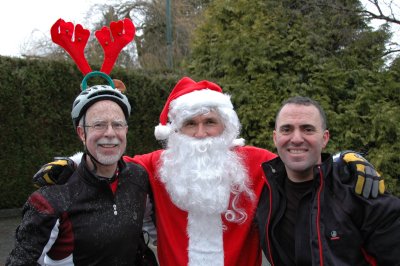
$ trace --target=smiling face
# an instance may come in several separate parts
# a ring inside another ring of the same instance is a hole
[[[87,110],[85,120],[85,125],[80,125],[77,130],[79,136],[86,146],[88,151],[101,163],[105,165],[116,165],[126,149],[126,139],[127,129],[125,116],[120,106],[115,102],[108,100],[104,100],[95,103]]]
[[[285,165],[289,179],[295,182],[301,182],[313,179],[313,167],[317,164],[321,163],[321,152],[326,146],[329,140],[329,131],[324,128],[322,118],[317,108],[313,105],[304,105],[291,103],[285,105],[277,116],[275,129],[273,133],[273,139],[279,155]]]

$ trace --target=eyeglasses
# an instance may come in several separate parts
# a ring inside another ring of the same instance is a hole
[[[95,131],[102,132],[106,131],[108,129],[109,123],[101,121],[102,122],[96,122],[91,125],[84,125],[84,127],[90,127],[94,129]],[[129,126],[124,122],[122,122],[112,121],[111,124],[112,129],[116,132],[123,130]]]

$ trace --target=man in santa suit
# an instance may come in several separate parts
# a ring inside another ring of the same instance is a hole
[[[263,186],[261,163],[273,159],[276,155],[266,150],[248,146],[242,146],[244,141],[237,138],[240,131],[240,123],[229,96],[223,93],[217,84],[207,81],[196,82],[186,77],[178,82],[172,91],[160,116],[160,123],[155,130],[156,139],[166,140],[166,148],[147,154],[123,159],[141,164],[148,172],[153,193],[153,202],[155,210],[157,234],[157,249],[160,265],[196,265],[200,266],[211,265],[261,265],[262,260],[257,227],[252,223],[258,198]]]

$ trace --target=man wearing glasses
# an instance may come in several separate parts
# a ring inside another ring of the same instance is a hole
[[[144,169],[135,164],[126,163],[121,159],[126,147],[127,121],[131,108],[126,96],[110,86],[99,85],[85,90],[74,101],[72,112],[72,119],[76,132],[83,144],[85,151],[81,159],[81,163],[66,184],[43,187],[32,194],[25,205],[22,221],[16,232],[16,246],[11,252],[5,265],[135,265],[135,256],[142,232],[142,226],[146,203],[146,199],[149,189],[148,177]]]

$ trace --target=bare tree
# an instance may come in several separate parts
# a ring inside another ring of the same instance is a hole
[[[309,1],[301,1],[304,5],[303,9],[312,8],[314,6],[318,6],[332,9],[336,12],[356,12],[364,18],[364,21],[373,25],[380,21],[382,31],[392,31],[392,38],[386,46],[387,50],[384,56],[394,56],[400,52],[400,41],[395,41],[400,39],[400,2],[397,0],[360,0],[358,5],[348,5],[348,2],[341,0],[332,0],[328,1],[324,0],[311,0]]]
[[[391,42],[388,43],[387,48],[386,55],[394,54],[400,52],[400,41],[395,41],[400,39],[400,2],[397,0],[363,0],[364,5],[363,8],[360,12],[363,16],[370,21],[374,21],[375,20],[380,21],[393,30],[394,37]],[[392,29],[398,29],[396,30]]]
[[[368,19],[376,19],[385,21],[391,23],[399,24],[400,26],[400,4],[398,1],[390,0],[364,0],[368,5],[364,5],[364,10],[360,11],[360,13],[364,14]]]
[[[162,69],[167,67],[167,56],[168,52],[167,35],[167,13],[165,0],[152,0],[144,1],[139,0],[135,1],[126,1],[116,6],[116,11],[119,17],[127,17],[132,19],[137,29],[137,34],[135,39],[138,57],[141,67],[153,69]],[[190,36],[197,24],[197,21],[205,6],[211,1],[207,0],[171,0],[172,18],[172,48],[175,67],[178,67],[181,61],[187,57],[190,51],[189,45],[191,37]]]

